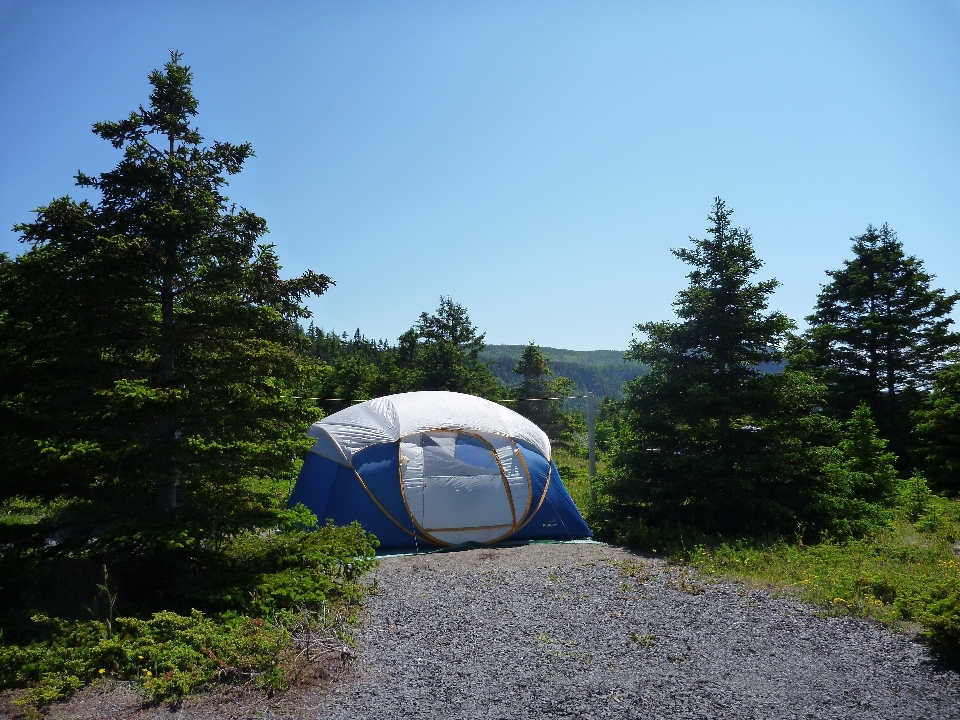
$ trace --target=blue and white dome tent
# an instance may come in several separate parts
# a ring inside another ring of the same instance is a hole
[[[552,458],[550,440],[538,426],[515,412],[483,398],[452,392],[428,391],[393,395],[371,400],[336,413],[311,426],[308,435],[317,439],[307,457],[288,503],[302,503],[322,521],[330,518],[337,526],[357,521],[380,540],[381,549],[450,546],[469,542],[491,544],[503,541],[584,539],[593,536],[565,488]]]

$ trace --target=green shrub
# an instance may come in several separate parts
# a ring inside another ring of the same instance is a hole
[[[303,520],[307,530],[291,521],[284,532],[245,533],[225,543],[215,561],[201,565],[205,577],[197,577],[193,590],[187,594],[192,604],[223,611],[247,612],[259,616],[265,616],[287,608],[316,609],[332,598],[342,602],[354,602],[362,599],[363,589],[359,578],[376,563],[375,553],[378,542],[357,523],[342,527],[332,525],[316,526],[316,517],[306,516],[293,515],[293,520]]]
[[[931,603],[919,618],[927,628],[927,635],[934,644],[956,654],[960,649],[960,590],[955,585],[946,591],[942,598]]]
[[[44,706],[102,677],[136,681],[150,698],[161,700],[182,696],[212,682],[252,682],[272,687],[284,686],[296,670],[296,640],[290,628],[309,622],[312,632],[347,640],[340,620],[357,615],[353,609],[367,591],[361,576],[375,564],[376,539],[355,523],[347,527],[317,526],[317,519],[302,507],[280,513],[280,529],[252,530],[224,540],[218,547],[190,547],[154,552],[154,565],[140,565],[142,587],[168,586],[165,595],[129,589],[103,567],[100,581],[90,580],[87,572],[67,572],[60,577],[70,580],[60,589],[55,584],[56,570],[66,567],[64,558],[33,553],[18,566],[30,568],[34,586],[25,585],[19,603],[55,607],[59,613],[36,612],[25,622],[9,614],[0,650],[0,688],[28,688],[20,702]],[[64,613],[60,595],[77,592],[71,585],[84,585],[96,602],[84,612]],[[133,597],[122,617],[112,617],[115,603],[126,595]],[[143,600],[152,594],[154,604],[167,604],[151,609]],[[181,562],[174,577],[169,572],[175,561]],[[91,559],[73,558],[78,564]]]
[[[49,639],[24,646],[10,645],[0,647],[0,681],[6,687],[29,687],[21,702],[44,704],[66,697],[73,691],[101,677],[138,681],[151,698],[164,699],[186,694],[207,683],[235,679],[256,679],[263,684],[278,686],[284,682],[283,659],[292,646],[289,633],[283,626],[250,617],[210,618],[195,609],[188,617],[169,612],[158,612],[148,619],[116,618],[110,634],[104,621],[69,622],[38,615],[32,620],[53,630]]]

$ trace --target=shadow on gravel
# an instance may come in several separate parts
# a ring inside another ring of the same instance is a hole
[[[393,548],[383,551],[378,551],[377,557],[382,558],[453,553],[477,550],[492,550],[542,545],[590,544],[607,546],[606,544],[595,540],[525,540],[521,541],[508,541],[492,544],[473,542],[467,542],[445,547],[424,547],[414,546],[403,548]]]

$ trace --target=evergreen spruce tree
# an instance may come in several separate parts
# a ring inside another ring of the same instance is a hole
[[[513,392],[514,397],[518,399],[516,410],[549,432],[558,430],[562,415],[563,400],[546,399],[565,397],[572,391],[573,383],[568,378],[560,377],[554,379],[549,360],[534,342],[530,342],[523,350],[512,372],[522,378],[520,383]]]
[[[516,410],[540,425],[548,413],[549,408],[544,405],[544,400],[537,400],[548,396],[548,382],[552,373],[549,360],[534,342],[530,342],[523,350],[512,372],[521,377],[521,381],[513,393],[519,399]],[[528,398],[535,400],[523,400]]]
[[[62,499],[70,509],[63,526],[86,547],[163,546],[191,551],[244,528],[270,525],[283,505],[283,494],[309,444],[302,433],[317,414],[315,406],[292,398],[319,368],[296,351],[295,322],[309,314],[300,302],[305,295],[323,293],[333,281],[314,272],[283,281],[274,248],[259,241],[267,229],[263,218],[229,204],[221,189],[253,153],[250,145],[216,142],[207,146],[192,122],[199,106],[191,90],[191,70],[173,53],[170,62],[150,75],[150,103],[117,122],[96,123],[93,132],[124,152],[117,168],[94,177],[78,174],[78,185],[100,193],[98,203],[61,198],[37,210],[36,220],[16,227],[30,248],[20,257],[0,261],[0,354],[4,371],[0,382],[0,459],[4,466],[3,497]],[[50,528],[34,528],[39,542]]]
[[[945,354],[957,346],[958,336],[949,330],[952,320],[949,316],[960,294],[932,288],[933,276],[925,272],[922,261],[906,254],[895,233],[886,224],[878,229],[869,225],[864,234],[852,239],[854,258],[844,262],[843,269],[826,272],[832,280],[821,288],[815,313],[808,318],[812,365],[822,371],[828,384],[830,408],[841,418],[847,418],[862,401],[869,404],[884,436],[891,440],[898,454],[903,457],[911,450],[909,413],[918,408],[934,374],[943,367]]]
[[[960,357],[954,355],[950,363],[934,377],[932,390],[923,407],[915,413],[920,450],[924,472],[934,489],[956,495],[960,492]]]
[[[672,251],[692,267],[689,286],[675,300],[677,322],[650,322],[636,326],[646,337],[633,342],[626,357],[650,366],[650,372],[627,385],[625,427],[614,460],[616,471],[606,485],[612,522],[621,528],[641,525],[659,527],[693,526],[702,531],[753,532],[795,528],[813,504],[818,473],[810,449],[829,435],[829,423],[811,411],[823,388],[807,374],[789,369],[779,374],[764,374],[760,365],[781,362],[791,321],[779,312],[767,312],[768,299],[778,281],[751,282],[752,275],[763,265],[754,252],[750,232],[731,226],[731,212],[718,197],[709,216],[708,239],[692,240],[694,247]]]
[[[899,480],[895,466],[897,456],[887,449],[888,442],[879,436],[868,405],[861,403],[844,426],[839,444],[834,447],[819,449],[826,486],[818,495],[817,509],[821,520],[820,524],[836,537],[860,536],[877,529],[890,521],[890,508],[896,503]]]
[[[459,392],[495,399],[502,395],[502,388],[493,376],[488,366],[479,359],[484,346],[484,334],[478,334],[465,308],[446,297],[441,297],[438,310],[432,314],[423,312],[415,325],[399,338],[397,350],[398,367],[394,375],[395,392],[414,390],[443,390]]]
[[[897,458],[895,454],[887,450],[888,442],[878,436],[877,429],[869,407],[866,403],[861,403],[848,421],[839,447],[846,458],[845,468],[859,477],[854,494],[868,502],[880,505],[889,505],[893,502],[897,480],[897,472],[894,466]]]

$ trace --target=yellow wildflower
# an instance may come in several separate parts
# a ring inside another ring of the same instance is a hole
[[[98,672],[101,675],[105,674],[105,669],[99,669]]]

